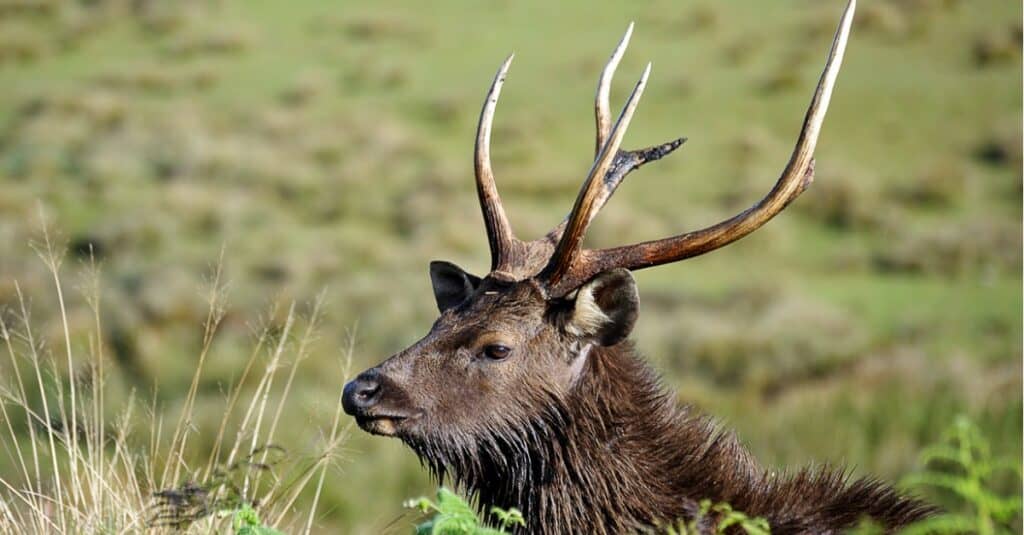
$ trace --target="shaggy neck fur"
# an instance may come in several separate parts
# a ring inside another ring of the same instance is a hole
[[[838,533],[868,516],[889,530],[927,516],[932,510],[921,502],[899,496],[892,488],[873,480],[849,481],[845,473],[825,470],[805,470],[786,476],[766,473],[732,435],[688,407],[678,405],[627,343],[591,351],[583,376],[569,395],[560,400],[551,393],[526,401],[546,408],[530,421],[509,422],[465,436],[440,436],[409,443],[438,479],[449,477],[473,497],[484,515],[493,506],[520,508],[527,521],[526,533],[614,533],[633,532],[698,515],[700,501],[727,502],[736,510],[768,519],[773,533]],[[702,527],[712,534],[717,518],[706,518]]]

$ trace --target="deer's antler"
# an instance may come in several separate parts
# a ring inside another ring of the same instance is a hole
[[[661,159],[678,148],[687,140],[684,136],[666,143],[632,151],[617,150],[600,183],[592,184],[596,191],[593,202],[594,208],[591,212],[590,220],[592,220],[629,173],[647,163]],[[611,85],[617,67],[628,46],[634,26],[631,22],[626,31],[607,62],[599,78],[595,98],[595,119],[596,127],[595,150],[595,161],[600,158],[605,144],[610,135],[613,126],[609,100]],[[571,218],[567,217],[562,223],[549,232],[544,239],[553,244],[559,242]]]
[[[509,67],[514,55],[510,55],[499,68],[486,97],[478,124],[475,152],[475,169],[477,190],[491,251],[491,272],[505,279],[523,273],[535,274],[537,267],[532,265],[538,257],[543,263],[551,255],[553,245],[560,240],[569,221],[569,217],[553,229],[543,238],[529,242],[522,242],[514,236],[499,197],[490,160],[490,138],[496,104]],[[604,205],[629,173],[649,162],[658,160],[672,152],[685,142],[684,137],[663,144],[630,151],[613,150],[610,162],[604,164],[603,179],[595,182],[593,201],[597,208],[592,211],[591,218],[595,216],[599,208]],[[632,22],[611,56],[600,77],[595,99],[595,109],[597,158],[601,157],[601,150],[610,134],[612,126],[609,101],[610,87],[616,68],[627,47],[633,28]]]
[[[602,147],[582,187],[567,221],[566,227],[548,264],[540,274],[541,278],[551,284],[556,284],[573,265],[580,250],[586,228],[601,206],[598,201],[603,190],[603,179],[610,168],[619,150],[620,145],[641,97],[651,70],[651,64],[648,63],[614,126],[607,135]],[[598,122],[601,122],[602,113],[598,111]],[[599,131],[598,138],[604,137]],[[596,107],[601,110],[600,104]]]
[[[491,251],[492,271],[507,269],[515,239],[496,188],[495,180],[490,158],[490,139],[496,104],[514,54],[505,60],[496,74],[483,105],[478,125],[474,162],[477,190]]]
[[[813,153],[841,64],[856,6],[856,0],[850,0],[842,17],[822,74],[807,112],[793,152],[779,179],[766,196],[748,209],[726,220],[703,229],[667,238],[614,248],[584,251],[581,246],[586,227],[613,191],[607,187],[608,172],[619,153],[618,148],[647,79],[648,67],[609,134],[603,134],[603,125],[607,123],[607,105],[601,100],[607,96],[606,80],[629,36],[628,31],[605,71],[598,92],[597,107],[598,138],[601,150],[578,196],[560,239],[548,264],[538,277],[547,284],[551,296],[563,295],[600,272],[618,267],[634,270],[682,260],[720,248],[753,232],[779,213],[807,188],[813,180],[814,166]]]
[[[495,108],[512,56],[505,60],[495,77],[483,106],[478,126],[475,155],[476,184],[491,251],[492,275],[507,279],[535,275],[547,288],[550,296],[561,296],[602,271],[618,267],[634,270],[682,260],[720,248],[755,231],[780,212],[811,184],[814,172],[813,153],[841,64],[856,7],[856,0],[850,0],[843,14],[822,74],[807,112],[793,152],[779,179],[765,197],[748,209],[726,220],[703,229],[658,240],[600,250],[584,250],[582,244],[587,227],[629,173],[648,162],[657,160],[671,153],[687,140],[682,138],[641,150],[623,151],[620,146],[650,73],[649,63],[613,126],[609,100],[611,80],[628,44],[633,28],[631,23],[613,52],[599,79],[595,100],[596,141],[594,161],[568,217],[541,239],[525,243],[514,236],[498,195],[490,160],[490,138]]]

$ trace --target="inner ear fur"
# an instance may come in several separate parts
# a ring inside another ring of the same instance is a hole
[[[635,282],[630,272],[623,268],[617,268],[599,274],[579,287],[575,293],[575,297],[566,326],[567,332],[590,339],[604,346],[615,345],[628,337],[634,327],[639,311],[639,299]]]

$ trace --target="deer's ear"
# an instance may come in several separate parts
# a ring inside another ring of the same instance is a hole
[[[430,275],[437,306],[441,312],[460,304],[470,297],[478,286],[481,279],[469,273],[452,263],[443,261],[431,261],[430,266]]]
[[[638,316],[639,299],[634,279],[627,269],[619,268],[601,273],[580,287],[576,292],[575,300],[567,326],[570,333],[589,338],[604,346],[614,345],[625,339],[631,332]]]

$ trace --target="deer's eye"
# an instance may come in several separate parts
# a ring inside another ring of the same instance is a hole
[[[491,344],[484,347],[483,354],[488,358],[494,360],[502,360],[508,357],[511,353],[512,349],[507,346],[499,344]]]

